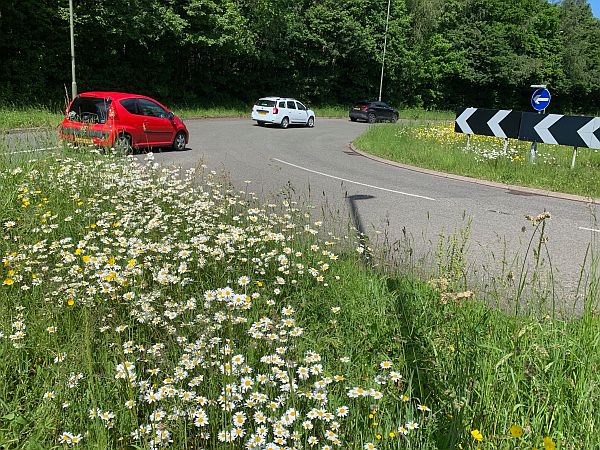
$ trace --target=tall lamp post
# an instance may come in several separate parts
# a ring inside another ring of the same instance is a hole
[[[75,73],[75,60],[74,37],[74,32],[73,9],[73,0],[69,0],[70,20],[70,36],[71,58],[72,84],[72,99],[77,96],[77,87]]]
[[[382,97],[382,88],[384,72],[385,54],[386,52],[387,36],[389,19],[390,11],[391,0],[388,0],[386,23],[384,38],[383,55],[382,60],[382,64],[380,81],[379,94],[378,101],[381,101]]]

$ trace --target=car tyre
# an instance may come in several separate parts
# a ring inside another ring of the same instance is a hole
[[[314,127],[314,117],[310,116],[312,117],[309,117],[307,123],[307,127],[311,128]]]
[[[176,135],[173,142],[172,146],[174,151],[182,151],[185,149],[186,145],[186,136],[184,132],[183,131],[179,131]]]
[[[289,125],[289,121],[288,117],[284,117],[282,120],[280,125],[282,129],[287,129]]]
[[[264,126],[265,124],[265,122],[261,121],[257,121],[257,125],[260,126]]]
[[[132,144],[132,140],[131,136],[127,133],[121,133],[116,138],[113,145],[115,149],[122,152],[127,154],[131,153],[133,149]]]
[[[353,122],[356,122],[358,120],[356,118],[352,117],[349,119]]]
[[[371,124],[375,123],[376,119],[376,115],[373,113],[369,113],[367,117],[367,122]]]
[[[393,114],[391,120],[392,123],[396,123],[398,120],[398,116],[397,114]]]

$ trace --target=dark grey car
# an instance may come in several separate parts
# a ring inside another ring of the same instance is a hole
[[[379,121],[385,121],[396,122],[398,119],[398,111],[387,104],[388,103],[377,101],[366,101],[362,102],[359,102],[352,105],[349,111],[349,116],[351,121],[363,120],[372,123]]]

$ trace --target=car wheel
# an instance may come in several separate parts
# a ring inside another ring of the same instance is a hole
[[[264,126],[265,124],[265,122],[261,121],[257,121],[257,125],[260,126]]]
[[[281,122],[280,126],[284,129],[287,129],[289,125],[289,121],[288,117],[284,117]]]
[[[376,122],[376,115],[373,113],[369,113],[367,117],[367,122],[371,124]]]
[[[349,119],[353,122],[356,122],[358,120],[356,118],[352,117]]]
[[[132,146],[132,139],[130,135],[126,133],[120,133],[115,140],[113,145],[115,149],[122,152],[127,154],[131,153],[133,149]]]
[[[314,127],[314,117],[310,116],[307,122],[307,127],[311,128]]]
[[[392,123],[396,123],[398,120],[398,116],[397,114],[393,114],[391,120]]]
[[[186,143],[186,136],[184,132],[183,131],[179,131],[176,135],[172,145],[173,149],[177,151],[181,151],[185,149]]]

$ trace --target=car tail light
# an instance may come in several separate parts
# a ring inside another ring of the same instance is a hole
[[[362,111],[366,111],[368,110],[368,106],[361,106],[360,109]]]
[[[274,115],[278,114],[278,110],[277,106],[274,106],[273,109],[273,113]]]

